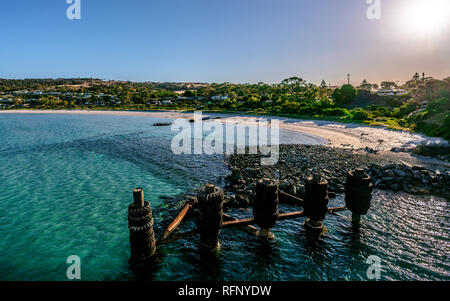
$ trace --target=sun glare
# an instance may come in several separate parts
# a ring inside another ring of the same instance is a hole
[[[442,34],[447,31],[450,25],[450,0],[410,0],[403,10],[403,25],[406,31],[412,34],[429,36],[434,35]]]

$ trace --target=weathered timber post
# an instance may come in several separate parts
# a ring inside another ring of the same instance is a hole
[[[144,200],[144,193],[142,188],[137,188],[133,190],[134,202],[128,206],[128,221],[130,233],[130,239],[131,255],[129,263],[132,268],[138,268],[145,267],[152,263],[152,258],[156,251],[156,241],[153,226],[154,222],[150,203]]]
[[[197,224],[200,234],[201,245],[204,249],[212,251],[218,249],[220,246],[219,241],[219,237],[223,221],[223,208],[224,194],[223,190],[212,184],[208,184],[199,191],[197,196],[198,200],[199,218],[198,216]]]
[[[315,231],[322,232],[324,228],[324,226],[322,222],[325,218],[328,211],[328,203],[329,199],[328,194],[328,181],[322,178],[321,174],[315,173],[314,175],[307,178],[305,185],[305,197],[303,206],[305,214],[308,218],[304,225],[306,229]]]
[[[345,200],[347,208],[352,212],[352,222],[358,224],[360,221],[361,215],[365,215],[370,208],[370,204],[372,197],[373,185],[371,179],[369,175],[365,173],[363,169],[355,169],[357,170],[351,171],[347,174],[347,178],[345,186]]]
[[[279,187],[278,182],[273,181],[269,179],[263,179],[258,182],[256,186],[256,196],[253,211],[256,223],[261,227],[260,236],[267,238],[273,237],[273,233],[270,233],[270,229],[274,227],[279,215],[278,211],[279,199]]]

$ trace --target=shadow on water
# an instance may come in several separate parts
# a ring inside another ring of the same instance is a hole
[[[162,266],[161,265],[164,259],[165,255],[162,253],[157,251],[154,258],[154,262],[148,267],[140,269],[132,269],[128,266],[129,272],[130,270],[131,281],[150,281],[155,279],[157,275],[157,273],[161,270]]]
[[[131,281],[150,281],[155,280],[158,274],[162,268],[162,264],[164,260],[165,254],[161,253],[162,252],[157,251],[154,258],[152,263],[148,266],[144,268],[136,269],[132,269],[129,264],[127,259],[125,263],[124,261],[122,272],[117,275],[113,278],[109,279],[107,278],[103,280],[110,281],[124,281],[122,280]]]
[[[246,244],[246,251],[252,253],[255,257],[259,259],[258,261],[265,266],[274,264],[280,257],[279,247],[276,239],[267,239],[259,237],[255,237],[250,243]]]
[[[297,233],[295,237],[296,238],[296,242],[304,254],[311,258],[315,261],[317,261],[322,264],[325,259],[327,250],[326,236],[321,236],[316,233],[312,233],[302,228]]]
[[[246,242],[239,242],[242,246],[243,252],[251,258],[250,265],[246,271],[246,274],[242,280],[256,279],[261,280],[277,280],[279,277],[279,270],[282,265],[283,260],[281,255],[277,238],[271,239],[267,239],[259,237],[250,236]]]
[[[197,239],[191,244],[194,248],[184,256],[187,263],[191,266],[191,270],[195,273],[191,276],[193,280],[217,281],[223,278],[222,273],[224,266],[222,251],[223,245],[220,250],[209,251],[202,249],[200,245],[200,241]]]

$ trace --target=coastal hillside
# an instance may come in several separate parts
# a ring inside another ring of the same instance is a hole
[[[97,79],[40,79],[10,80],[0,79],[0,109],[58,109],[143,110],[201,110],[219,112],[232,112],[275,115],[306,119],[322,119],[343,122],[359,123],[421,133],[434,137],[450,138],[450,77],[441,80],[428,77],[414,78],[402,85],[391,82],[383,82],[379,85],[368,83],[365,79],[357,88],[349,84],[338,87],[334,87],[323,81],[319,86],[298,77],[291,77],[277,84],[190,83],[166,83],[115,81],[105,81]]]

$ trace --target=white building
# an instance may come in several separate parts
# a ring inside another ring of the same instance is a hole
[[[216,96],[212,96],[212,98],[211,99],[215,101],[222,101],[227,99],[230,97],[227,95],[218,95]]]
[[[393,89],[377,89],[379,90],[375,90],[375,92],[377,95],[384,96],[401,96],[407,94],[408,92],[407,90]]]

